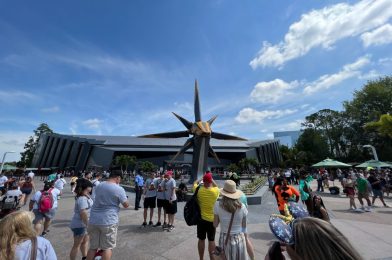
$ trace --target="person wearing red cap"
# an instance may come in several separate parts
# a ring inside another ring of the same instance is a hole
[[[205,239],[208,238],[208,250],[210,257],[210,259],[214,259],[212,253],[215,248],[215,236],[216,230],[213,225],[214,215],[214,206],[219,196],[219,189],[215,181],[213,180],[212,173],[208,171],[203,177],[195,181],[193,185],[194,192],[199,187],[197,198],[201,213],[201,218],[198,223],[197,226],[198,248],[199,258],[203,260],[205,248]]]
[[[165,175],[165,181],[164,185],[165,189],[165,204],[164,209],[166,213],[168,216],[168,226],[164,228],[169,232],[170,232],[174,230],[174,217],[177,212],[177,205],[176,186],[176,182],[173,177],[172,179],[173,172],[171,171],[167,171]]]

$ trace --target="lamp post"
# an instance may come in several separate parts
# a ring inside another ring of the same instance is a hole
[[[3,156],[2,163],[0,167],[0,174],[1,176],[2,172],[5,160],[6,154],[11,153],[15,153],[15,151],[7,151],[9,152],[5,152]]]
[[[372,150],[373,155],[375,160],[378,161],[378,158],[376,150],[374,146],[370,145],[363,145],[363,148],[371,148]]]

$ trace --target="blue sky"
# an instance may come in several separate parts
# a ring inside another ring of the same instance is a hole
[[[353,91],[360,88],[369,80],[392,74],[392,6],[389,0],[363,1],[238,1],[217,0],[213,1],[140,1],[0,1],[0,154],[8,150],[22,151],[24,142],[40,122],[46,122],[55,132],[68,134],[138,135],[166,131],[182,130],[184,126],[170,113],[173,111],[193,121],[193,94],[194,80],[198,78],[203,119],[207,120],[217,113],[218,117],[213,126],[213,130],[237,135],[251,139],[269,139],[274,131],[299,129],[305,116],[324,108],[342,110],[342,101],[351,99]],[[18,158],[18,153],[7,157],[10,161]]]

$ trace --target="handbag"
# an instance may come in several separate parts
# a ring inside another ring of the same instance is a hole
[[[231,230],[234,217],[235,211],[233,214],[232,212],[231,218],[228,229],[225,241],[224,243],[224,247],[219,247],[221,246],[216,246],[214,252],[213,250],[213,255],[215,255],[215,260],[227,260],[225,253],[225,252],[224,248],[227,244],[229,239]]]
[[[37,237],[35,237],[31,239],[31,248],[30,259],[32,260],[36,260],[37,258]]]

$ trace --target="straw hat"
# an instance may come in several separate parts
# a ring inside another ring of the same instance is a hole
[[[234,181],[230,180],[226,180],[224,184],[224,186],[220,191],[221,195],[232,199],[239,199],[241,196],[241,191],[237,190],[236,188],[236,184]]]

